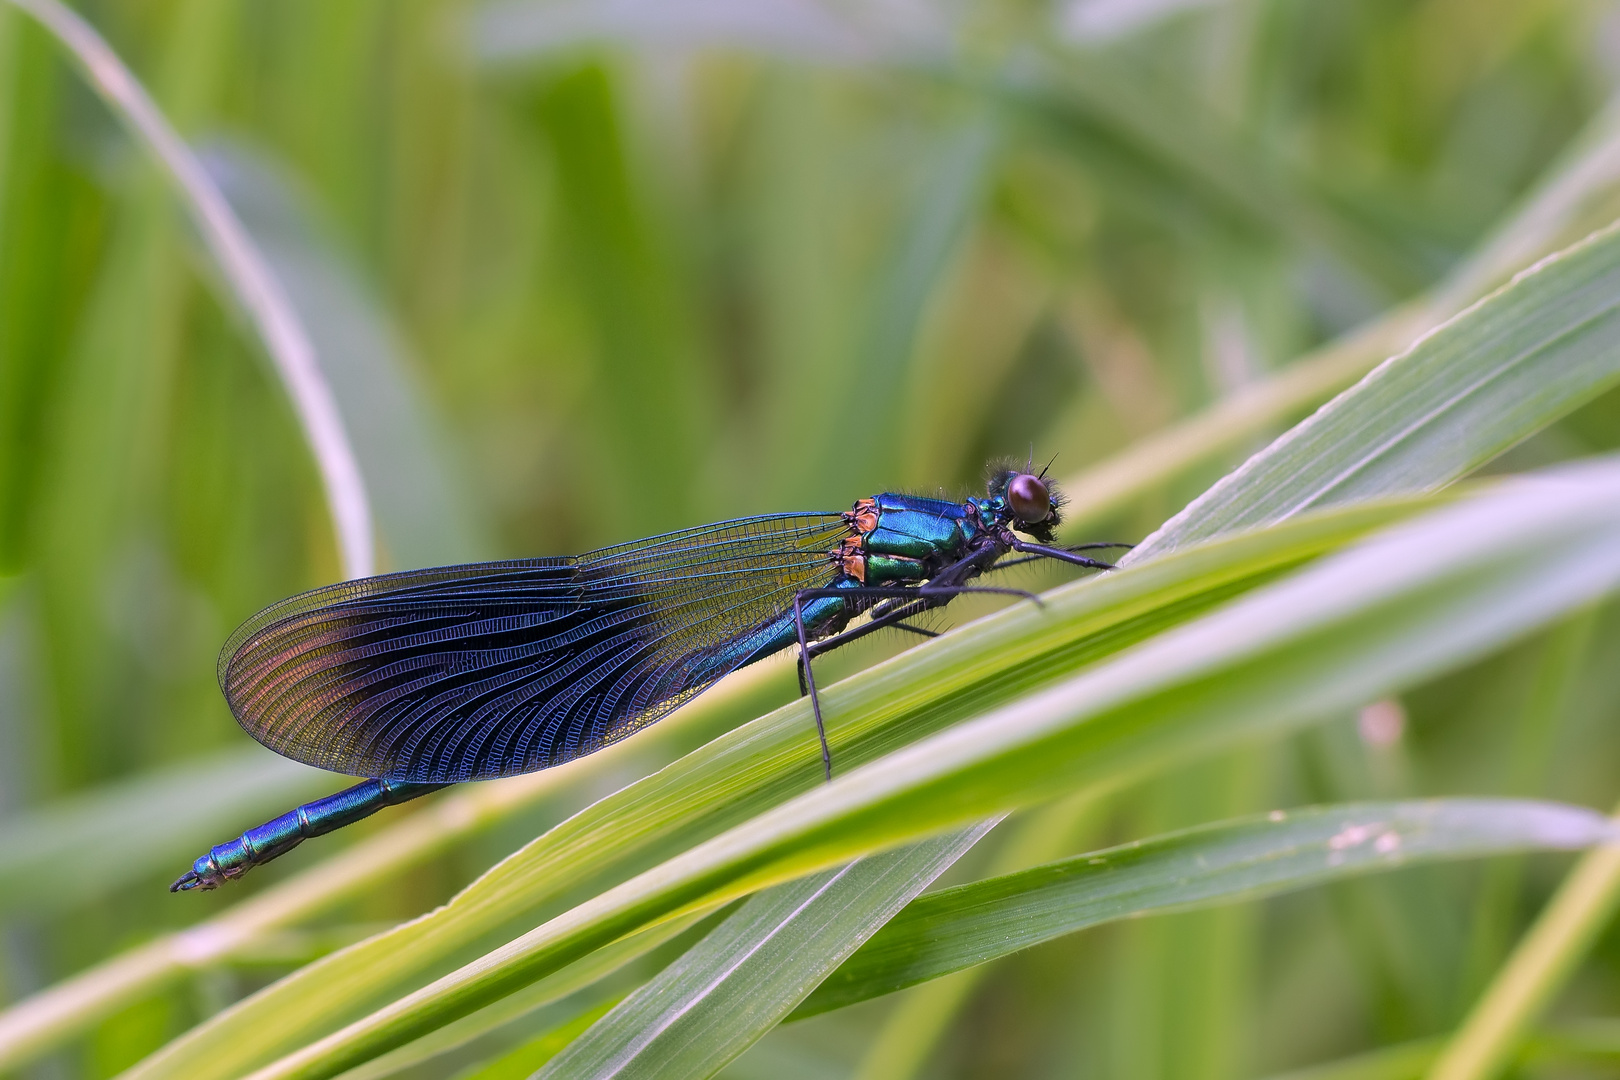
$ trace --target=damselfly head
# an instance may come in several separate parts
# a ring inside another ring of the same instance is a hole
[[[1006,488],[1006,502],[1015,517],[1023,524],[1035,524],[1044,522],[1051,510],[1051,495],[1047,484],[1039,477],[1029,473],[1020,473],[1009,479]]]
[[[992,465],[988,489],[990,505],[999,507],[995,512],[1002,522],[1045,541],[1049,540],[1059,521],[1062,495],[1044,473],[1036,473],[1017,467],[1024,463]]]

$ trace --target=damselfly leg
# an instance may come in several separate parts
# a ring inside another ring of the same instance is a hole
[[[795,626],[800,650],[798,668],[801,696],[810,696],[822,752],[826,781],[832,778],[830,751],[812,667],[812,658],[885,628],[899,628],[929,637],[938,637],[935,632],[904,624],[904,620],[946,603],[957,595],[983,593],[1014,596],[1040,604],[1039,596],[1025,590],[988,586],[957,585],[925,586],[871,587],[802,590],[795,596],[794,607]],[[813,643],[809,638],[803,621],[803,604],[807,599],[878,597],[881,602],[873,608],[869,622]]]

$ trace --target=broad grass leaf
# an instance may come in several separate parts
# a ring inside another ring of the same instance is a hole
[[[945,975],[1091,926],[1142,914],[1259,897],[1415,863],[1537,850],[1571,850],[1620,839],[1613,822],[1589,808],[1520,800],[1458,799],[1315,807],[1211,824],[948,889],[914,900],[838,968],[790,1017],[798,1020]]]
[[[759,892],[672,965],[635,992],[570,1045],[536,1079],[622,1077],[697,1078],[710,1076],[773,1027],[852,951],[977,842],[994,825],[993,820]]]

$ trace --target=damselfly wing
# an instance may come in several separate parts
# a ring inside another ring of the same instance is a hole
[[[392,574],[329,586],[272,605],[239,629],[223,650],[219,674],[226,699],[242,727],[271,750],[307,764],[346,774],[420,783],[461,782],[529,772],[585,755],[652,723],[751,659],[761,631],[783,622],[797,592],[828,583],[834,572],[827,552],[849,533],[843,515],[783,514],[724,522],[572,557],[485,563]]]

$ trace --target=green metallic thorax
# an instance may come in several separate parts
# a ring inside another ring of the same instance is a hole
[[[878,515],[876,527],[864,535],[865,583],[872,586],[928,579],[940,567],[960,557],[979,526],[970,504],[885,492],[871,501]]]
[[[979,533],[981,515],[995,510],[981,500],[957,502],[885,492],[873,498],[860,500],[846,516],[852,535],[829,555],[829,574],[820,588],[839,591],[928,580],[942,567],[962,557],[973,537]],[[728,671],[797,644],[797,625],[791,608],[751,633],[727,643],[710,658],[710,665],[694,667],[693,679],[707,678],[710,670]],[[812,640],[840,630],[865,604],[854,598],[837,596],[806,597],[801,606],[807,637]]]

